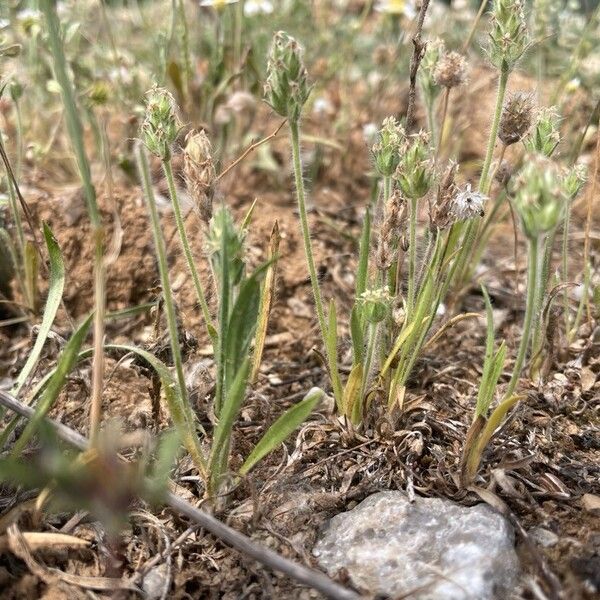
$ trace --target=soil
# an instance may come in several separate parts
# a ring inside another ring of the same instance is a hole
[[[332,414],[332,402],[325,402],[293,438],[264,462],[231,495],[219,517],[257,541],[295,560],[314,566],[311,550],[320,529],[332,515],[350,508],[373,492],[391,488],[473,504],[484,499],[504,511],[514,521],[525,573],[514,598],[594,598],[599,591],[600,533],[598,513],[584,502],[584,494],[600,496],[600,353],[600,328],[595,321],[585,322],[567,351],[557,352],[543,384],[526,383],[526,399],[486,452],[477,484],[480,493],[460,491],[457,480],[460,451],[470,422],[483,360],[485,327],[483,319],[468,319],[456,325],[425,353],[410,384],[404,412],[392,420],[376,410],[362,430],[353,430]],[[248,234],[247,253],[252,264],[264,260],[270,231],[277,220],[282,236],[275,303],[260,379],[250,392],[235,429],[233,463],[238,465],[270,423],[314,385],[327,388],[327,377],[315,351],[319,341],[287,162],[288,144],[282,133],[272,144],[273,157],[282,165],[279,173],[267,174],[254,168],[252,156],[219,184],[218,195],[240,218],[256,197],[257,204]],[[191,524],[169,511],[138,506],[121,540],[119,574],[130,578],[158,556],[165,582],[170,582],[169,598],[320,598],[318,594],[250,560],[196,527],[178,540]],[[340,338],[346,340],[354,277],[357,236],[371,189],[368,152],[359,120],[346,136],[330,134],[342,149],[320,145],[311,190],[313,245],[326,298],[335,298],[340,318]],[[108,310],[115,311],[156,300],[158,279],[147,215],[139,188],[117,177],[111,190],[104,184],[97,185],[108,240],[117,240],[118,253],[108,267],[107,290]],[[76,321],[93,308],[91,271],[92,247],[80,189],[54,189],[49,174],[31,179],[23,190],[37,221],[48,221],[61,247],[68,276],[56,333],[65,338],[70,332],[69,318]],[[0,583],[3,598],[36,597],[50,599],[87,597],[79,576],[105,576],[109,570],[106,545],[100,530],[84,516],[69,530],[73,535],[94,541],[90,549],[35,553],[39,570],[9,554],[0,557]],[[166,201],[162,216],[176,301],[190,345],[185,367],[197,390],[195,401],[201,422],[207,422],[205,397],[211,386],[213,361]],[[104,418],[119,419],[125,432],[138,432],[169,423],[163,406],[154,419],[151,381],[136,361],[109,353],[104,386]],[[515,266],[510,221],[498,228],[484,260],[499,327],[498,335],[514,349],[519,339],[524,291],[522,246]],[[470,165],[482,157],[495,81],[484,69],[471,77],[477,82],[451,104],[452,120],[472,133],[459,151],[466,179],[473,171]],[[74,372],[52,411],[52,416],[85,434],[91,365],[84,361]],[[106,335],[113,341],[149,345],[156,343],[152,310],[110,322]],[[0,358],[14,375],[31,345],[26,327],[0,330]],[[63,530],[73,515],[59,511],[36,523],[31,508],[18,517],[19,529]],[[185,220],[205,281],[207,273],[203,226],[193,209]],[[179,492],[196,503],[200,498],[194,471],[184,458],[173,476]],[[455,312],[483,311],[480,293],[475,286],[465,294]],[[5,490],[4,514],[31,500],[24,493]],[[382,115],[403,110],[402,93],[382,100]],[[257,118],[265,135],[277,127],[278,121],[261,109]],[[61,340],[46,349],[39,372],[54,364]],[[323,120],[308,117],[305,131],[324,137]],[[533,90],[533,82],[517,74],[511,88]],[[573,236],[573,256],[579,261],[583,236]],[[548,547],[538,542],[540,528],[554,534]],[[305,143],[306,163],[316,160],[315,144]],[[583,231],[582,214],[575,210],[573,231]],[[128,592],[112,590],[96,597],[128,597]],[[348,347],[339,354],[343,367],[349,365]],[[47,569],[51,566],[72,577],[68,580]],[[592,249],[597,261],[597,240]]]

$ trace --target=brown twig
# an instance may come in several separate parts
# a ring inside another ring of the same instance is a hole
[[[21,192],[17,182],[9,160],[4,148],[3,144],[0,139],[0,156],[5,167],[9,179],[14,187],[18,199],[30,229],[37,249],[41,256],[40,246],[33,220],[31,212]]]
[[[406,116],[406,128],[407,132],[411,133],[414,123],[414,117],[416,98],[416,80],[418,70],[426,49],[426,42],[422,42],[421,35],[426,12],[428,8],[430,0],[422,0],[422,2],[417,21],[416,32],[412,39],[414,49],[410,64],[410,71],[409,78],[410,82],[408,96],[408,104]]]
[[[166,496],[165,504],[174,510],[184,515],[235,549],[272,569],[283,573],[304,585],[311,587],[319,591],[329,598],[336,600],[360,600],[361,595],[335,582],[323,573],[287,559],[273,551],[258,544],[246,536],[223,523],[211,515],[192,505],[170,491]],[[89,440],[70,428],[59,422],[47,418],[43,421],[52,428],[59,438],[82,451],[89,448]],[[34,410],[15,399],[12,395],[0,390],[0,404],[14,412],[26,418],[32,418]]]
[[[287,121],[285,118],[273,132],[266,137],[252,144],[236,159],[228,166],[217,176],[216,181],[218,181],[221,179],[241,162],[253,151],[270,140],[277,136],[279,132]]]

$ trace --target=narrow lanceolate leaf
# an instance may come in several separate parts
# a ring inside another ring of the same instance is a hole
[[[244,476],[261,460],[274,450],[305,421],[324,395],[323,391],[317,388],[313,388],[300,402],[287,410],[273,423],[256,445],[240,469],[239,474]]]
[[[34,346],[11,391],[12,395],[17,396],[36,365],[58,310],[63,293],[65,278],[65,271],[62,256],[58,245],[48,225],[44,224],[43,228],[44,236],[49,255],[50,267],[50,275],[49,288],[41,325]]]
[[[39,255],[36,247],[31,241],[26,241],[24,250],[25,284],[28,306],[35,313],[37,313],[38,303],[38,285]]]
[[[262,274],[264,266],[255,271],[241,284],[238,296],[232,309],[230,318],[225,334],[225,350],[223,358],[225,364],[224,381],[224,393],[226,397],[234,379],[244,360],[249,357],[251,344],[256,329],[258,312],[260,301],[260,285],[259,278]],[[224,397],[223,404],[227,401]]]
[[[370,210],[367,208],[364,219],[360,242],[359,259],[358,269],[356,279],[356,290],[355,297],[356,301],[365,291],[367,286],[368,262],[370,246],[371,230]]]
[[[364,372],[362,363],[357,363],[352,369],[348,378],[344,391],[343,401],[345,414],[350,417],[353,423],[359,423],[362,414],[364,398],[361,397],[361,391],[363,383]]]
[[[337,316],[335,303],[332,298],[329,305],[328,322],[326,337],[326,341],[328,362],[328,366],[330,373],[334,395],[339,404],[342,398],[342,387],[338,368],[337,357]],[[338,406],[338,410],[343,411],[343,406]]]
[[[88,333],[93,314],[86,319],[74,333],[65,346],[58,360],[56,368],[35,408],[35,411],[22,434],[13,447],[13,456],[18,456],[35,433],[39,425],[52,407],[57,399],[65,383],[67,377],[77,362],[81,347]]]
[[[359,303],[355,302],[354,306],[351,312],[350,323],[350,328],[353,353],[353,360],[354,364],[362,362],[364,357],[364,343],[363,320],[361,314],[361,308]]]
[[[211,487],[210,492],[215,493],[218,489],[221,478],[227,467],[232,428],[245,396],[246,388],[250,367],[250,361],[247,357],[240,367],[225,397],[217,426],[214,432],[209,468]]]
[[[277,221],[276,220],[271,233],[268,255],[269,262],[272,261],[268,267],[262,289],[255,342],[251,380],[254,383],[257,379],[264,349],[268,325],[269,317],[272,307],[275,294],[275,285],[277,261],[280,242],[281,238]]]

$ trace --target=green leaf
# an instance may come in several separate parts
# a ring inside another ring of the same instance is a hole
[[[250,347],[256,330],[260,298],[260,286],[259,279],[267,267],[263,266],[256,270],[241,284],[239,293],[232,310],[225,336],[225,352],[223,357],[225,362],[224,387],[225,398],[234,378],[242,363],[250,355]]]
[[[261,460],[278,447],[282,442],[302,424],[314,409],[324,395],[322,390],[313,388],[304,398],[304,399],[283,413],[269,428],[261,438],[243,464],[239,471],[240,475],[244,476]]]
[[[234,379],[224,400],[218,423],[214,431],[209,468],[209,474],[211,482],[211,492],[215,493],[218,489],[221,478],[227,467],[231,435],[234,422],[238,414],[245,396],[246,388],[250,367],[249,357],[245,358]]]
[[[361,316],[361,306],[356,302],[351,312],[350,323],[350,328],[353,353],[353,363],[356,364],[362,362],[364,357],[364,341],[363,324]]]
[[[48,225],[44,223],[43,228],[44,236],[49,255],[50,265],[50,274],[49,289],[42,320],[36,340],[27,360],[20,373],[11,391],[12,395],[17,396],[36,365],[57,313],[63,293],[65,278],[65,271],[61,253],[58,245]]]
[[[342,387],[337,360],[337,315],[335,302],[332,298],[329,305],[327,332],[326,333],[326,343],[329,371],[335,398],[338,404],[338,408],[341,412],[343,408],[341,404],[342,400]]]
[[[66,344],[58,360],[56,369],[49,381],[40,400],[36,406],[34,414],[28,422],[22,434],[14,445],[12,452],[13,456],[19,455],[33,436],[39,425],[55,403],[65,383],[67,377],[76,363],[81,346],[86,339],[93,316],[93,312],[77,329]]]
[[[370,246],[371,230],[371,221],[369,208],[367,208],[364,219],[360,242],[359,261],[356,279],[356,284],[355,301],[359,299],[361,295],[365,292],[367,284],[368,266]]]

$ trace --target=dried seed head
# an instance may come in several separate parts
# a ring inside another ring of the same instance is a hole
[[[400,161],[400,154],[406,138],[404,129],[397,121],[394,117],[387,117],[383,122],[378,134],[376,143],[372,146],[372,154],[376,168],[380,175],[388,177],[392,175],[396,169]]]
[[[171,147],[177,136],[179,129],[179,122],[176,113],[176,104],[172,95],[165,88],[153,87],[147,94],[146,115],[141,127],[141,137],[148,150],[163,160],[168,160],[171,155]]]
[[[562,217],[566,203],[566,199],[559,169],[555,162],[540,154],[529,154],[524,157],[524,165],[515,181],[514,203],[520,218],[524,232],[530,239],[536,239],[554,229]]]
[[[533,109],[534,105],[532,95],[522,92],[518,92],[510,96],[511,97],[505,103],[501,117],[499,128],[498,136],[503,143],[508,146],[520,141],[526,134],[531,126]]]
[[[523,0],[495,0],[493,8],[491,30],[489,34],[490,42],[487,52],[489,58],[493,65],[504,71],[511,71],[526,50],[528,42],[528,34],[523,5]]]
[[[508,161],[504,160],[496,167],[495,171],[494,178],[500,185],[505,186],[507,185],[511,178],[513,173],[513,167]]]
[[[444,229],[450,226],[455,220],[452,208],[454,203],[454,199],[458,191],[455,182],[455,177],[458,170],[458,163],[451,161],[443,175],[437,191],[436,199],[431,208],[430,215],[430,222],[432,227],[440,229]]]
[[[208,224],[212,216],[212,202],[216,177],[216,173],[213,160],[211,143],[205,132],[201,131],[191,131],[186,137],[186,145],[183,153],[184,161],[184,177],[189,194],[199,210],[202,220]]]
[[[384,208],[384,217],[380,232],[378,249],[376,259],[378,268],[382,269],[386,269],[390,268],[394,261],[397,253],[398,241],[402,238],[405,228],[407,215],[406,202],[398,190],[394,190]]]
[[[463,84],[466,80],[466,75],[467,63],[465,57],[456,52],[452,51],[442,55],[435,68],[434,77],[435,83],[440,86],[447,88],[452,88]]]
[[[308,74],[304,64],[303,55],[303,50],[296,40],[283,31],[279,31],[274,36],[271,44],[267,66],[267,79],[264,87],[265,101],[279,114],[293,121],[298,121],[302,109],[311,91],[308,81]]]
[[[560,141],[560,131],[559,133],[560,117],[556,107],[543,107],[537,112],[536,121],[529,136],[524,140],[524,144],[529,152],[542,154],[547,157],[550,157],[556,148]]]
[[[457,221],[467,220],[477,216],[483,217],[484,213],[483,207],[487,199],[484,195],[471,189],[471,184],[467,183],[463,189],[456,194],[452,207],[452,211],[453,215]]]

